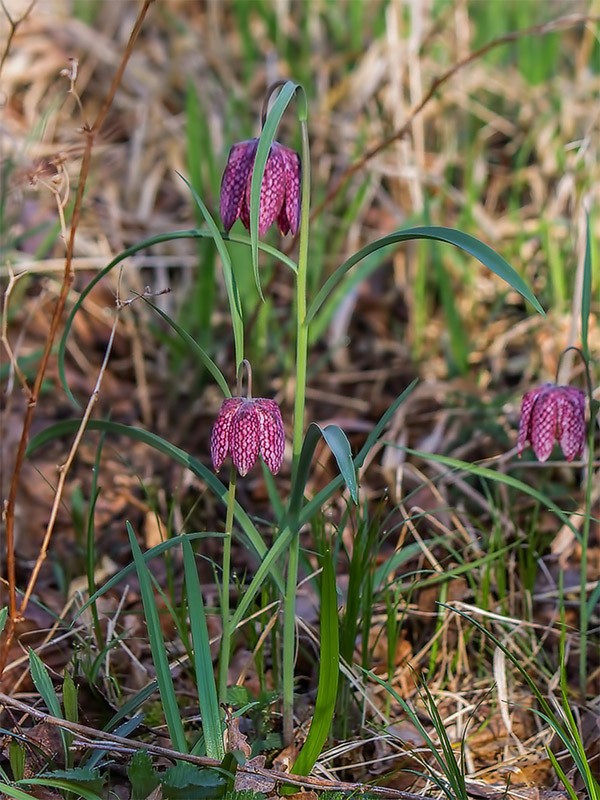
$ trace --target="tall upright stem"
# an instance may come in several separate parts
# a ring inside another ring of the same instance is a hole
[[[229,598],[230,588],[231,556],[231,548],[233,524],[236,481],[236,470],[232,465],[231,469],[227,502],[227,510],[223,551],[221,603],[222,634],[219,661],[219,689],[218,694],[220,703],[226,703],[226,696],[228,685],[228,675],[231,645],[231,627]]]
[[[301,215],[299,235],[299,252],[296,285],[296,375],[294,412],[292,484],[296,473],[303,441],[307,367],[308,329],[306,322],[306,298],[310,204],[310,157],[307,119],[301,119],[302,153]],[[284,608],[283,645],[283,735],[285,745],[291,744],[293,739],[293,708],[294,670],[296,639],[295,630],[295,610],[299,555],[299,532],[297,529],[290,545]],[[296,520],[291,520],[289,524],[297,524]]]
[[[592,512],[592,499],[594,475],[594,454],[595,422],[593,390],[589,361],[586,356],[582,354],[586,374],[590,416],[588,426],[587,457],[587,474],[583,525],[581,539],[580,582],[580,645],[579,676],[580,688],[583,698],[585,699],[587,684],[587,654],[589,618],[587,606],[587,568],[589,537]]]

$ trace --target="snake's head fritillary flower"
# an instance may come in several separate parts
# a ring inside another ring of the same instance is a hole
[[[585,393],[580,389],[548,383],[526,393],[523,397],[518,437],[518,453],[521,454],[527,443],[530,443],[537,458],[542,462],[548,459],[552,451],[555,440],[558,441],[566,458],[569,462],[582,453],[585,441],[586,430],[585,413]]]
[[[290,231],[294,236],[297,232],[300,218],[300,195],[301,163],[299,153],[274,141],[269,152],[262,181],[259,210],[259,233],[262,237],[275,220],[283,236]],[[239,216],[246,229],[250,230],[250,195],[252,175],[259,140],[257,138],[235,144],[231,148],[221,184],[220,205],[220,212],[225,230],[229,231]]]
[[[224,400],[214,424],[211,437],[211,456],[214,468],[218,471],[229,453],[235,467],[242,476],[246,475],[255,463],[260,453],[271,473],[276,474],[282,465],[285,443],[285,432],[279,407],[274,400],[263,398],[250,399],[235,397]]]

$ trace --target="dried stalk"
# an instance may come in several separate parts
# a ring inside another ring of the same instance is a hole
[[[222,763],[218,760],[179,752],[145,742],[140,742],[54,717],[0,692],[0,703],[25,713],[46,723],[74,733],[95,745],[101,739],[104,747],[122,752],[124,747],[128,753],[140,750],[177,761],[185,761],[202,767],[219,767]],[[270,779],[280,783],[285,783],[324,790],[347,791],[359,794],[367,793],[384,798],[397,798],[397,800],[424,800],[424,796],[399,790],[356,783],[350,783],[327,780],[315,777],[301,776],[247,764],[237,766],[238,772]],[[495,797],[501,798],[502,793],[497,791]]]
[[[13,20],[5,4],[4,0],[0,0],[0,4],[9,23],[10,29],[2,55],[0,58],[0,74],[10,50],[10,48],[18,27],[29,15],[35,4],[36,0],[32,0],[22,15],[19,19]]]
[[[68,238],[66,244],[65,266],[61,291],[55,306],[50,325],[50,329],[32,390],[27,404],[8,497],[4,512],[6,523],[7,574],[9,585],[9,619],[7,623],[4,646],[0,652],[0,677],[5,666],[16,625],[22,615],[24,607],[17,611],[14,523],[16,500],[20,474],[24,460],[31,426],[43,379],[46,372],[52,348],[60,323],[73,277],[72,263],[75,237],[81,214],[82,202],[90,165],[93,145],[113,100],[148,10],[153,0],[145,0],[137,18],[118,69],[102,106],[92,126],[84,125],[85,144]],[[23,601],[26,606],[34,586],[31,581]],[[45,552],[42,548],[37,562],[44,562]],[[36,578],[42,563],[36,563],[34,574]],[[43,544],[47,547],[50,536],[45,536]]]
[[[357,160],[347,168],[333,185],[321,203],[312,210],[311,220],[317,218],[336,196],[348,179],[363,168],[369,161],[396,141],[407,135],[416,117],[445,83],[464,67],[501,45],[515,41],[526,36],[543,35],[571,28],[591,22],[596,23],[600,21],[600,15],[567,15],[551,21],[524,29],[510,32],[494,39],[456,62],[443,73],[433,80],[428,90],[422,98],[409,112],[404,124],[391,135],[381,140],[366,152]]]

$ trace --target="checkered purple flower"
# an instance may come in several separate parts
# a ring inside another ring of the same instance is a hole
[[[250,399],[235,397],[224,401],[214,424],[211,437],[211,456],[214,468],[218,471],[229,453],[234,465],[242,476],[246,475],[255,463],[260,453],[270,471],[275,475],[282,465],[285,443],[285,435],[282,418],[278,405],[274,400],[263,398]]]
[[[290,231],[294,236],[298,231],[300,217],[300,193],[301,161],[298,153],[274,141],[271,146],[266,164],[261,188],[259,212],[259,233],[261,237],[275,221],[283,235]],[[250,230],[250,195],[252,175],[259,139],[253,139],[232,145],[221,183],[220,212],[225,230],[229,231],[239,217],[246,228]]]
[[[547,383],[525,394],[523,398],[518,437],[518,453],[521,454],[527,443],[531,444],[534,452],[539,461],[546,461],[551,454],[555,440],[558,440],[566,459],[570,462],[582,453],[585,441],[586,430],[585,413],[585,395],[583,391],[575,388]]]

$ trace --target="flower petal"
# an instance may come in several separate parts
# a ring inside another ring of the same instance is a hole
[[[260,432],[260,452],[267,466],[272,474],[276,474],[281,467],[285,448],[285,433],[280,410],[275,400],[260,398],[255,400],[257,416],[259,420]]]
[[[297,233],[300,219],[301,173],[301,162],[299,154],[293,150],[277,143],[284,166],[285,197],[283,206],[278,219],[279,230],[284,235],[290,230],[293,236]],[[286,223],[282,224],[284,218]]]
[[[242,205],[255,157],[259,139],[254,139],[235,144],[231,147],[221,184],[220,201],[220,213],[225,230],[229,231],[236,219],[240,216]]]
[[[215,470],[218,471],[226,457],[229,449],[230,433],[232,421],[240,406],[243,402],[243,398],[227,398],[223,403],[213,426],[210,446],[212,463]]]
[[[560,394],[558,398],[558,434],[559,442],[566,459],[570,462],[582,452],[584,447],[586,430],[585,413],[585,395],[583,391],[570,387],[558,387]]]
[[[531,416],[534,404],[542,391],[546,386],[537,388],[526,393],[523,398],[522,403],[518,437],[518,454],[520,456],[526,445],[531,439],[530,434],[530,428]]]
[[[556,436],[558,413],[558,400],[555,386],[541,392],[534,404],[532,412],[530,428],[530,438],[533,450],[539,461],[543,462],[547,460],[551,454]]]
[[[259,452],[260,424],[259,416],[256,409],[256,403],[252,400],[243,400],[233,420],[229,438],[230,452],[233,462],[239,473],[244,477],[256,462]]]

